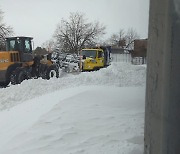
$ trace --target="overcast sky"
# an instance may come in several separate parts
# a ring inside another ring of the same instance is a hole
[[[149,4],[149,0],[0,0],[0,8],[4,13],[4,22],[8,25],[12,26],[16,36],[32,36],[34,39],[35,46],[40,46],[46,41],[52,38],[57,25],[63,19],[61,18],[68,19],[70,12],[80,12],[85,13],[87,19],[91,22],[98,21],[106,26],[106,33],[105,38],[107,38],[113,33],[118,33],[119,29],[123,29],[127,30],[128,28],[133,27],[137,31],[141,38],[147,38],[148,30]]]

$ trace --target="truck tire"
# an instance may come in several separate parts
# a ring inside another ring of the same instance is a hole
[[[59,78],[59,71],[57,67],[53,65],[49,67],[48,66],[46,73],[46,79],[49,80],[51,78]]]
[[[14,84],[19,84],[24,80],[26,79],[26,76],[24,68],[16,68],[11,75],[10,79],[11,83],[11,84],[16,85]]]
[[[4,82],[0,82],[0,87],[4,87],[3,88],[7,87],[7,86],[10,82],[11,81],[6,81]]]

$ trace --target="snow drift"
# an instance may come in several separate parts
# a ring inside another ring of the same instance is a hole
[[[145,80],[146,68],[142,66],[135,66],[125,63],[113,63],[112,65],[99,71],[93,72],[83,72],[78,75],[68,74],[62,74],[61,78],[47,81],[41,79],[24,81],[21,85],[10,86],[4,89],[0,89],[1,98],[0,103],[1,110],[0,115],[0,153],[5,154],[72,154],[143,154],[143,136],[144,112]]]
[[[23,102],[23,101],[49,93],[59,90],[62,90],[66,88],[76,87],[80,86],[99,85],[113,86],[120,87],[141,86],[145,86],[145,80],[146,76],[145,67],[140,65],[132,65],[129,63],[112,63],[109,67],[101,69],[100,71],[90,72],[83,72],[77,75],[71,74],[61,74],[61,77],[57,79],[45,80],[41,79],[27,80],[23,81],[20,85],[10,85],[9,87],[0,89],[0,110],[11,108],[11,107]]]

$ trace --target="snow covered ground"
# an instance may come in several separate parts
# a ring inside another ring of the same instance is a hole
[[[132,65],[128,63],[112,63],[112,65],[99,71],[91,72],[85,72],[78,74],[62,74],[60,79],[52,79],[48,81],[40,79],[24,81],[21,85],[10,85],[9,87],[0,89],[0,153],[5,154],[143,154],[144,108],[146,67],[142,66]]]

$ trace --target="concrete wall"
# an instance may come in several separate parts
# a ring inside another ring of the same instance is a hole
[[[180,154],[180,0],[150,0],[150,13],[149,26],[148,49],[147,85],[146,96],[146,102],[145,125],[145,139],[144,154]]]

